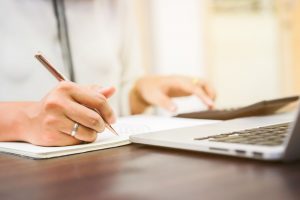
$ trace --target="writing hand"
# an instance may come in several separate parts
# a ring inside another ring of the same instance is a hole
[[[113,88],[108,88],[104,89],[96,86],[86,87],[71,82],[63,81],[45,97],[41,101],[34,104],[27,109],[27,114],[30,124],[27,128],[28,129],[22,136],[24,140],[30,143],[43,146],[62,146],[78,144],[85,142],[91,142],[95,141],[98,132],[103,132],[105,128],[104,118],[107,122],[112,123],[115,121],[115,116],[112,109],[108,103],[107,99],[114,93],[115,89]],[[75,123],[79,124],[77,132],[74,137],[70,135]],[[94,109],[96,109],[102,114],[100,116]]]

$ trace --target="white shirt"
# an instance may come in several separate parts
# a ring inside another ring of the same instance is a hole
[[[109,101],[118,114],[129,114],[128,93],[136,77],[141,74],[142,69],[139,60],[138,40],[133,21],[132,7],[129,1],[91,0],[65,0],[65,10],[69,33],[69,39],[71,48],[73,65],[76,82],[82,84],[99,84],[105,86],[117,86],[117,94]],[[0,101],[39,100],[55,86],[57,82],[33,57],[37,51],[42,51],[47,58],[62,72],[68,76],[68,70],[64,66],[62,50],[58,35],[57,22],[52,2],[51,0],[0,0],[0,45]]]

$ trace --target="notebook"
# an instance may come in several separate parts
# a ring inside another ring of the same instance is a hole
[[[117,147],[125,145],[130,144],[129,137],[131,135],[138,134],[183,127],[189,127],[199,125],[209,124],[219,122],[216,120],[206,120],[184,119],[175,118],[167,117],[149,116],[143,115],[139,115],[135,116],[131,116],[127,117],[119,118],[116,124],[112,125],[115,130],[119,133],[119,137],[106,130],[102,133],[97,135],[99,136],[96,141],[92,143],[69,146],[61,147],[45,147],[33,145],[28,143],[18,142],[0,142],[0,152],[8,153],[31,158],[36,159],[41,159],[50,158],[92,151],[110,148]]]

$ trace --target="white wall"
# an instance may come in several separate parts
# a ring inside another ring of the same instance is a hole
[[[214,15],[211,22],[211,57],[212,69],[211,73],[216,87],[218,90],[218,104],[222,106],[243,105],[254,102],[261,99],[267,99],[280,96],[280,65],[279,42],[279,35],[277,19],[273,12],[266,12],[264,13],[252,13],[245,14],[243,13]]]
[[[150,0],[151,10],[151,21],[153,48],[153,71],[160,74],[174,74],[187,75],[195,77],[204,77],[204,71],[203,64],[204,66],[203,51],[204,47],[203,40],[203,19],[201,16],[202,5],[203,1],[193,0]],[[178,112],[187,112],[196,109],[203,108],[203,103],[194,97],[190,98],[176,98],[174,100],[178,107]],[[163,113],[161,110],[159,113]]]
[[[195,0],[151,0],[152,20],[153,45],[154,69],[155,71],[161,73],[172,73],[194,75],[202,75],[203,58],[202,55],[203,50],[202,33],[201,19],[200,15],[201,1]]]

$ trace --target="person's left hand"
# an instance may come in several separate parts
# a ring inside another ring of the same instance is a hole
[[[177,97],[195,95],[200,98],[205,105],[211,110],[214,106],[214,101],[216,96],[215,91],[210,85],[209,83],[201,79],[184,76],[175,75],[169,76],[162,76],[151,75],[140,78],[137,82],[135,86],[131,93],[130,97],[131,101],[131,108],[132,114],[138,114],[143,112],[148,106],[153,105],[158,106],[164,108],[169,111],[175,112],[177,108],[175,104],[171,100],[172,97]]]

